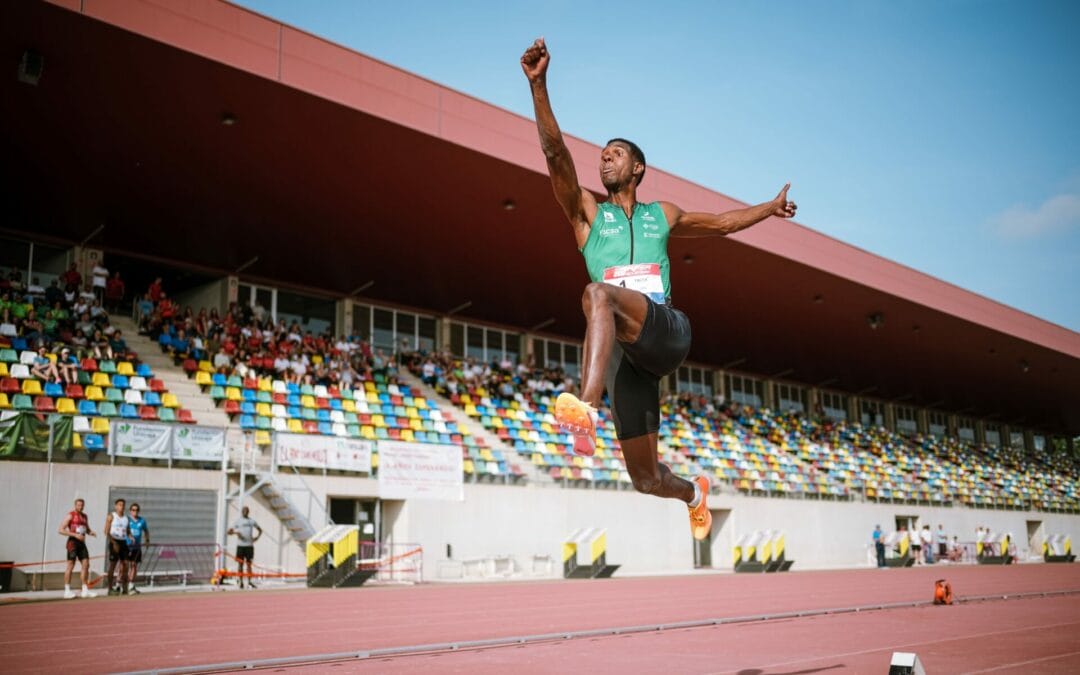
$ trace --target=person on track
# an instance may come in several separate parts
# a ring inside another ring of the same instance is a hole
[[[88,518],[84,512],[85,501],[81,498],[77,498],[74,503],[74,509],[66,516],[59,529],[59,534],[67,537],[66,547],[67,555],[67,561],[64,576],[64,599],[72,599],[77,597],[75,592],[71,590],[70,583],[75,561],[80,561],[80,575],[82,587],[79,597],[86,598],[96,597],[96,593],[89,589],[89,556],[87,547],[85,542],[86,536],[97,536],[90,528]]]
[[[129,509],[128,524],[129,531],[128,546],[128,583],[127,588],[130,593],[139,594],[135,586],[135,581],[138,567],[142,559],[142,548],[144,544],[150,546],[150,530],[145,518],[140,515],[141,509],[139,503],[133,503]]]
[[[561,393],[554,406],[557,421],[574,435],[574,452],[588,456],[595,453],[597,410],[606,385],[614,422],[629,474],[637,491],[661,497],[680,499],[688,504],[692,534],[697,540],[708,538],[712,520],[705,501],[711,483],[704,474],[689,482],[675,475],[657,457],[659,418],[659,381],[680,366],[690,349],[691,331],[687,316],[673,306],[669,280],[668,237],[724,236],[742,230],[770,217],[791,218],[797,205],[787,200],[787,184],[771,202],[718,214],[687,212],[668,202],[638,203],[635,193],[647,170],[643,151],[631,141],[617,137],[606,144],[600,155],[600,177],[608,196],[599,203],[591,191],[581,188],[571,156],[564,141],[549,100],[546,79],[550,56],[543,38],[539,38],[524,53],[520,61],[531,88],[540,140],[557,200],[569,220],[592,282],[586,286],[581,302],[588,323],[583,348],[581,397]]]
[[[107,575],[109,594],[127,594],[126,573],[128,566],[128,543],[129,534],[128,519],[125,513],[125,499],[117,499],[114,503],[114,511],[108,514],[104,528],[108,535],[108,547],[107,552],[109,559]],[[120,569],[118,586],[114,586],[114,577],[118,565]]]
[[[247,578],[249,587],[255,589],[253,581],[254,575],[253,570],[254,544],[262,534],[261,528],[254,519],[249,517],[249,508],[245,505],[242,509],[242,516],[228,530],[227,534],[237,536],[236,556],[239,587],[244,589],[244,579]],[[245,561],[247,568],[246,575],[244,571]],[[253,533],[257,530],[258,534]]]

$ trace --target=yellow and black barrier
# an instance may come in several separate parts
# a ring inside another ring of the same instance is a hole
[[[781,530],[765,530],[752,532],[738,538],[733,550],[733,559],[734,571],[742,573],[775,572],[788,571],[795,562],[786,558],[785,534]]]
[[[355,525],[329,525],[307,541],[306,554],[309,587],[328,587],[359,586],[375,574],[375,570],[359,569],[359,527]]]
[[[1011,533],[998,534],[986,531],[976,540],[976,559],[979,564],[998,565],[1005,565],[1013,563],[1012,537]]]
[[[886,550],[886,557],[885,562],[887,567],[909,567],[915,565],[915,560],[912,554],[911,545],[911,536],[918,536],[918,532],[910,532],[906,530],[902,530],[889,533],[883,538]]]
[[[582,528],[571,534],[563,544],[562,555],[564,570],[564,578],[609,578],[621,565],[606,563],[606,531],[598,528]]]
[[[1050,534],[1044,539],[1043,548],[1043,553],[1044,561],[1050,563],[1070,563],[1075,561],[1076,556],[1071,553],[1071,536],[1063,534]]]

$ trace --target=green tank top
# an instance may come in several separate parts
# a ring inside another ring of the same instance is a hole
[[[670,265],[667,248],[669,226],[659,202],[635,203],[630,222],[621,206],[602,201],[592,223],[587,240],[581,250],[591,281],[611,283],[641,291],[659,304],[669,303],[671,296],[669,275]]]

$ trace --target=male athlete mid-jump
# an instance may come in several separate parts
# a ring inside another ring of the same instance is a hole
[[[557,200],[569,220],[592,282],[586,286],[581,302],[587,321],[582,368],[581,399],[564,392],[556,400],[555,415],[560,424],[575,435],[574,452],[592,456],[596,443],[596,412],[606,384],[616,430],[627,468],[637,491],[688,503],[692,534],[697,540],[708,538],[712,519],[706,503],[710,482],[703,474],[690,481],[675,476],[657,457],[659,418],[659,381],[680,366],[689,351],[691,335],[688,318],[671,304],[667,237],[722,236],[745,229],[771,216],[792,218],[797,205],[787,200],[787,184],[771,202],[718,214],[686,212],[669,202],[638,203],[635,192],[646,171],[645,157],[637,145],[619,137],[608,142],[600,154],[600,176],[608,197],[602,203],[579,184],[575,168],[551,108],[545,80],[550,57],[542,37],[525,50],[520,62],[531,88],[540,140]]]

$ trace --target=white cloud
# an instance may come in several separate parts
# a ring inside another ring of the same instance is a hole
[[[1021,205],[1011,207],[991,220],[998,234],[1011,238],[1029,238],[1066,231],[1080,226],[1080,194],[1060,194],[1050,198],[1034,209]]]

